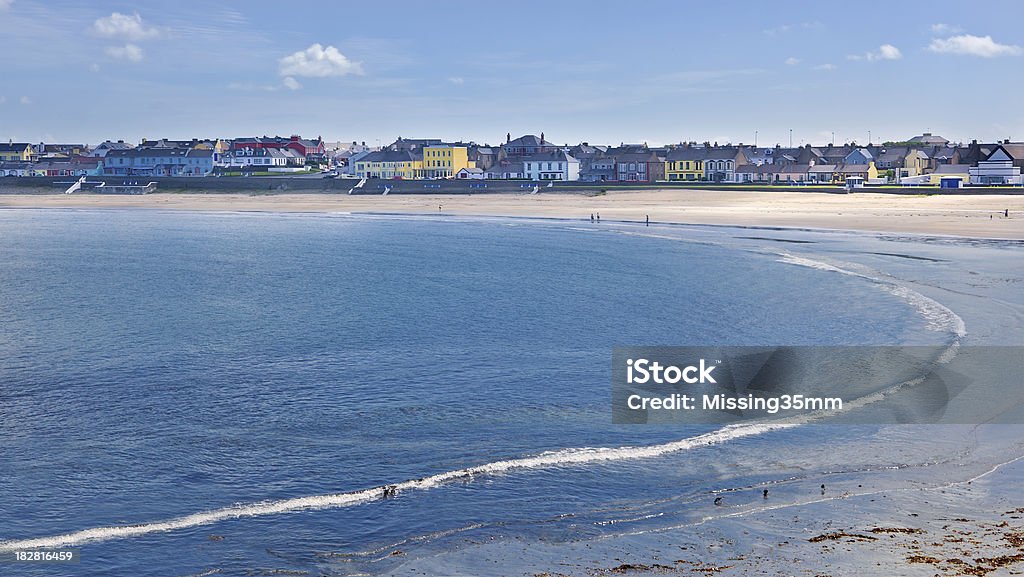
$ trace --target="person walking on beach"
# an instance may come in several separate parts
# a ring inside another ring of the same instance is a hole
[[[644,216],[646,217],[645,221],[645,226],[649,226],[649,214]]]
[[[591,213],[590,216],[590,221],[593,223],[595,219],[594,218],[594,213]]]
[[[596,218],[597,222],[600,222],[600,216],[599,211],[596,215]]]
[[[1004,209],[1004,217],[1007,218],[1008,218],[1008,209]]]

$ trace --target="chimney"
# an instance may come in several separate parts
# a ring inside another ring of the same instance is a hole
[[[507,139],[506,143],[510,143],[511,140],[510,133],[507,133],[506,137]]]

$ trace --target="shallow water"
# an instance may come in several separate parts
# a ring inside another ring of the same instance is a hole
[[[716,427],[612,426],[609,399],[611,347],[619,345],[946,344],[958,338],[958,316],[933,298],[864,272],[838,274],[816,256],[831,248],[775,243],[743,230],[591,226],[562,222],[364,216],[17,210],[0,213],[0,540],[81,546],[82,563],[23,575],[193,574],[216,569],[225,574],[280,569],[339,575],[390,572],[401,560],[488,539],[573,540],[620,532],[625,525],[668,523],[702,513],[712,492],[820,475],[954,460],[973,445],[970,431],[948,428],[887,450],[891,433],[878,427],[829,426],[825,445],[817,424],[793,429],[714,432]],[[622,450],[609,457],[565,449],[661,445],[689,438],[667,450]],[[381,501],[373,487],[400,483],[398,498]]]

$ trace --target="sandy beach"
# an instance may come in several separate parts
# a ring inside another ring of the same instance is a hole
[[[176,194],[160,193],[138,196],[73,194],[34,195],[0,194],[0,208],[137,208],[222,211],[442,213],[448,215],[522,216],[589,219],[592,213],[604,220],[642,221],[649,215],[652,222],[807,228],[966,236],[982,238],[1024,239],[1024,195],[905,195],[870,193],[836,194],[767,191],[659,190],[636,192],[613,192],[597,195],[575,194],[416,195],[364,196],[313,194]]]

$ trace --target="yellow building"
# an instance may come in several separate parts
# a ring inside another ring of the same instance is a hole
[[[903,169],[896,169],[900,178],[911,177],[924,174],[929,164],[929,159],[922,151],[916,150],[910,150],[904,158]]]
[[[476,168],[475,162],[468,161],[468,149],[464,146],[458,146],[443,144],[422,147],[423,178],[453,178],[455,174],[465,168]]]
[[[670,150],[666,156],[665,167],[665,178],[670,181],[689,181],[702,180],[704,173],[704,164],[705,150],[687,147]]]
[[[30,161],[33,155],[33,150],[31,144],[25,143],[10,143],[0,144],[0,162],[25,162]]]
[[[360,178],[407,179],[419,178],[423,171],[423,162],[416,153],[405,150],[398,151],[392,150],[383,150],[370,153],[357,161],[355,165],[355,175]]]

